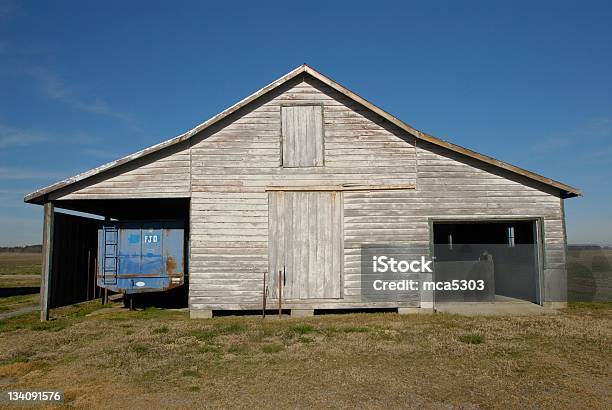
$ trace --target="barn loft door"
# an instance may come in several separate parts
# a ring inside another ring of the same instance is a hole
[[[282,152],[283,167],[312,167],[323,166],[324,151],[323,148],[323,119],[322,106],[301,106],[281,107],[282,141],[283,141]]]
[[[343,248],[342,227],[342,207],[341,192],[303,192],[277,191],[269,193],[269,252],[270,292],[272,297],[277,297],[278,289],[278,271],[285,271],[282,279],[283,299],[307,299],[340,298]]]

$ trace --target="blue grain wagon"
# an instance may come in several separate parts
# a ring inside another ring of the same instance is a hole
[[[185,281],[184,250],[184,221],[113,221],[103,223],[98,231],[99,255],[97,285],[112,291],[130,295],[139,293],[164,291],[184,285]]]

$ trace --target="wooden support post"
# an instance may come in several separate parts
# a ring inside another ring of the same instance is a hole
[[[40,290],[40,299],[41,321],[47,321],[49,318],[50,294],[51,279],[53,256],[54,206],[52,202],[44,203],[44,219],[43,234],[42,257],[42,270]]]

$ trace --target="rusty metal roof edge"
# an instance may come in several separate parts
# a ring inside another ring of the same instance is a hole
[[[63,180],[28,194],[24,198],[24,202],[32,202],[49,193],[139,158],[184,141],[188,139],[277,87],[304,72],[333,88],[411,134],[417,138],[461,154],[473,158],[539,182],[559,189],[564,197],[582,196],[582,192],[578,189],[527,170],[465,148],[419,131],[328,77],[320,73],[306,64],[302,64],[293,70],[262,88],[192,129],[175,137],[116,160]]]

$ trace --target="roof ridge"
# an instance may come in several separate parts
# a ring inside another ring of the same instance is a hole
[[[301,74],[306,73],[343,94],[394,124],[410,134],[422,140],[514,173],[560,190],[563,197],[583,196],[579,189],[505,162],[433,136],[416,129],[343,86],[334,80],[319,72],[307,64],[303,63],[289,72],[193,128],[179,135],[129,155],[102,165],[27,194],[24,199],[25,202],[35,202],[46,195],[57,190],[119,166],[189,139],[195,135],[281,85]]]

